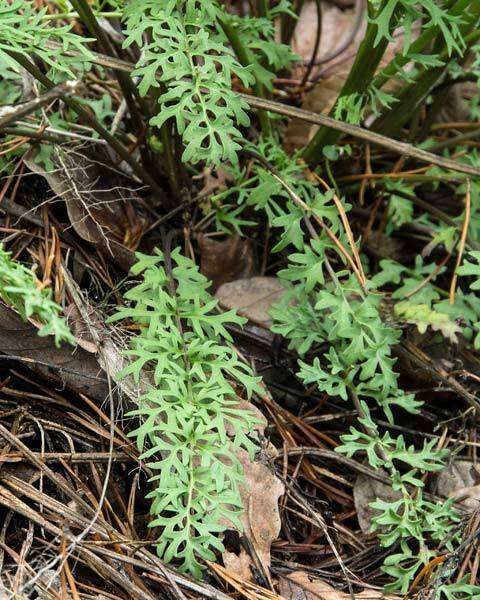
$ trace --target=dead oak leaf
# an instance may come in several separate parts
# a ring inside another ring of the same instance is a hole
[[[216,296],[221,306],[227,309],[235,309],[239,315],[246,317],[252,322],[263,327],[269,328],[271,323],[271,318],[269,314],[270,307],[275,303],[279,302],[287,291],[279,279],[272,277],[259,276],[246,279],[242,279],[223,284],[216,292]]]

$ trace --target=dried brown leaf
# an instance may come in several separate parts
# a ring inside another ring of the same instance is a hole
[[[108,387],[103,374],[94,355],[81,348],[73,350],[71,346],[64,344],[59,348],[56,347],[52,337],[39,337],[37,329],[33,324],[23,321],[18,314],[0,302],[0,352],[5,354],[23,357],[32,361],[29,365],[32,369],[48,379],[52,380],[58,385],[66,384],[73,389],[97,400],[103,402],[108,394]],[[38,363],[41,363],[52,365],[52,368]]]
[[[281,596],[286,600],[350,600],[351,597],[349,593],[339,591],[326,582],[319,579],[310,580],[309,574],[298,572],[294,572],[285,577],[281,578],[279,586]],[[399,597],[390,595],[384,595],[383,591],[366,589],[359,593],[355,593],[355,598],[362,600],[399,600]]]
[[[334,105],[357,55],[358,48],[364,36],[366,20],[364,19],[351,44],[341,55],[325,65],[319,66],[323,73],[322,80],[306,95],[302,104],[303,109],[322,114],[328,114]],[[323,5],[322,14],[322,26],[320,46],[317,58],[324,57],[339,47],[353,26],[355,18],[354,10],[341,10],[336,7]],[[317,23],[315,2],[311,1],[304,4],[294,35],[294,50],[305,60],[309,60],[314,46]],[[319,128],[299,119],[291,119],[284,138],[284,146],[288,153],[303,147]],[[402,37],[398,36],[393,43],[389,45],[379,67],[379,71],[393,59],[396,50],[401,47]],[[388,84],[385,89],[392,92],[398,84]]]
[[[243,239],[238,236],[232,236],[220,241],[203,235],[199,235],[198,240],[201,257],[200,271],[212,282],[212,291],[217,290],[222,284],[236,280],[251,277],[254,272],[254,263],[253,246],[250,240]]]
[[[259,276],[248,279],[243,279],[224,284],[217,290],[216,295],[221,306],[227,309],[236,309],[239,314],[247,318],[258,325],[269,328],[271,321],[269,310],[272,304],[279,302],[286,292],[285,288],[277,278]]]
[[[141,223],[136,213],[128,208],[128,203],[122,199],[121,191],[114,175],[109,172],[107,177],[100,165],[91,161],[85,156],[78,153],[70,154],[57,147],[53,158],[55,169],[47,172],[39,163],[35,162],[34,155],[29,156],[25,161],[30,170],[44,177],[57,197],[64,200],[69,218],[75,232],[84,240],[95,245],[108,259],[113,260],[123,271],[128,271],[135,261],[134,252],[124,244],[124,239],[136,237],[141,228]],[[129,191],[130,196],[134,193]]]
[[[479,486],[480,475],[475,465],[469,461],[459,460],[451,462],[446,468],[441,470],[437,475],[432,487],[434,492],[442,496],[452,498],[457,501],[468,510],[477,510],[480,506],[480,484]]]
[[[281,524],[278,503],[279,498],[284,494],[284,485],[271,471],[268,467],[260,462],[250,460],[247,452],[241,450],[236,454],[242,464],[244,472],[243,484],[240,489],[244,509],[241,519],[243,527],[243,534],[248,538],[254,551],[254,558],[258,559],[259,564],[267,573],[271,562],[270,552],[271,544],[279,535]],[[239,555],[231,552],[224,553],[223,557],[226,568],[246,581],[251,579],[250,567],[253,559],[242,549]],[[238,404],[237,408],[254,412],[261,422],[255,427],[262,438],[267,422],[260,411],[248,401],[243,401]],[[275,455],[277,450],[270,444],[263,452],[266,457]],[[227,434],[229,429],[227,424]]]

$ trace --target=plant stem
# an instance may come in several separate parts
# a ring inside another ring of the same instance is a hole
[[[0,130],[2,130],[8,125],[34,112],[39,108],[52,102],[60,97],[74,93],[75,89],[79,82],[68,82],[59,85],[49,90],[45,93],[30,101],[20,103],[15,108],[11,107],[3,107],[3,112],[0,116]]]
[[[374,44],[378,32],[378,28],[376,24],[369,22],[365,36],[360,46],[357,56],[339,95],[339,98],[357,93],[361,93],[365,91],[370,83],[385,51],[388,44],[388,39],[382,39],[375,47]],[[311,165],[318,164],[322,157],[322,149],[327,145],[335,144],[340,134],[336,131],[322,127],[315,135],[303,151],[302,155],[303,159]],[[383,10],[387,0],[384,0],[377,11]],[[330,115],[334,114],[335,106],[331,111]]]
[[[257,0],[257,8],[258,16],[261,17],[267,17],[269,9],[268,4],[269,4],[268,0]]]
[[[475,166],[438,156],[409,144],[388,137],[359,126],[349,124],[327,116],[289,106],[273,101],[242,94],[241,95],[251,107],[260,108],[319,125],[325,126],[388,149],[399,154],[418,159],[423,162],[437,165],[447,169],[480,177],[480,169]]]
[[[95,36],[103,53],[116,58],[117,54],[113,46],[108,37],[100,26],[90,5],[86,0],[71,0],[71,4],[75,9],[90,33]],[[138,110],[135,100],[136,89],[128,75],[118,70],[114,70],[116,76],[129,109],[138,135],[144,129],[144,125],[142,117]]]
[[[304,4],[304,0],[296,0],[293,4],[293,12],[297,15],[297,19],[288,13],[282,14],[281,25],[281,42],[284,44],[289,45],[291,41],[297,22],[298,18],[301,13]]]
[[[78,12],[64,12],[62,13],[46,14],[42,16],[42,21],[48,21],[64,19],[76,19],[78,16]],[[95,17],[106,18],[119,18],[123,16],[123,13],[119,11],[112,11],[110,12],[106,11],[94,13]]]
[[[164,122],[160,128],[160,136],[165,153],[167,174],[171,188],[177,199],[180,199],[182,194],[181,166],[178,165],[176,159],[174,146],[172,143],[172,130],[169,126],[169,122]],[[175,123],[170,123],[173,128]]]

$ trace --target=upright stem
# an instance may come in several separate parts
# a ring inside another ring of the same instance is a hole
[[[103,53],[116,59],[117,55],[113,46],[108,37],[100,26],[93,12],[89,3],[85,0],[71,0],[72,5],[91,34],[96,37]],[[130,111],[133,120],[138,133],[140,133],[144,127],[143,120],[138,110],[134,97],[136,93],[135,87],[128,75],[121,71],[113,69],[114,71]]]
[[[268,0],[257,0],[257,6],[258,16],[261,17],[267,17],[268,15],[268,9],[269,11],[268,4],[269,4]]]
[[[293,12],[297,15],[297,19],[288,13],[282,14],[281,25],[281,42],[284,44],[289,45],[291,41],[296,25],[298,18],[301,13],[304,4],[304,0],[296,0],[293,4]]]
[[[354,93],[363,93],[367,88],[371,81],[388,45],[388,39],[383,39],[374,47],[374,43],[377,36],[378,28],[375,23],[369,22],[365,37],[360,46],[357,56],[340,93],[339,97],[349,96]],[[339,137],[340,133],[331,129],[322,127],[317,132],[310,142],[303,151],[302,156],[306,162],[313,166],[319,162],[322,156],[322,150],[326,145],[330,145],[335,143]],[[382,11],[387,0],[384,0],[377,11]],[[330,114],[334,114],[334,108]]]

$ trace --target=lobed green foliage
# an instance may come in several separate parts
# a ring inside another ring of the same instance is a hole
[[[435,556],[435,548],[441,541],[452,551],[458,536],[456,526],[459,517],[450,500],[442,505],[424,499],[421,473],[442,470],[447,452],[436,449],[436,440],[426,442],[420,449],[407,444],[402,435],[395,437],[387,430],[382,432],[372,416],[379,409],[383,411],[389,423],[394,424],[394,409],[416,414],[422,403],[399,387],[392,350],[401,338],[401,330],[388,315],[384,297],[377,291],[379,287],[394,284],[398,286],[393,295],[396,319],[412,320],[422,331],[429,325],[454,341],[461,328],[449,315],[447,304],[456,319],[461,315],[470,333],[480,307],[477,297],[460,294],[452,308],[433,284],[418,286],[435,268],[435,264],[424,265],[419,257],[415,271],[392,261],[382,261],[380,270],[363,289],[354,275],[345,269],[343,256],[322,229],[314,238],[308,239],[300,221],[313,213],[332,228],[345,243],[340,216],[334,205],[329,204],[333,191],[321,193],[302,177],[301,168],[278,151],[269,153],[268,158],[278,170],[279,177],[301,193],[309,211],[300,211],[283,190],[273,187],[272,195],[261,194],[263,202],[256,207],[263,208],[272,222],[268,209],[272,202],[284,200],[280,208],[283,218],[275,224],[286,229],[278,236],[285,241],[280,247],[293,246],[297,252],[290,254],[288,268],[279,273],[287,284],[295,282],[281,304],[270,310],[274,323],[272,330],[289,339],[289,347],[300,355],[298,377],[307,385],[315,384],[318,390],[330,396],[353,401],[359,412],[359,428],[353,427],[336,450],[349,456],[366,455],[371,467],[388,471],[398,499],[393,501],[378,500],[371,505],[375,510],[372,529],[378,532],[381,544],[386,547],[398,546],[398,550],[387,558],[382,569],[394,579],[387,589],[406,593],[417,572]],[[263,168],[261,163],[244,186],[260,185]],[[465,275],[478,275],[477,265],[468,264],[459,271]],[[438,593],[447,596],[462,591],[444,584]],[[412,294],[412,303],[399,301],[419,286],[418,292]],[[291,235],[291,225],[297,223],[302,235]],[[332,264],[338,265],[333,276],[328,272]],[[241,185],[237,187],[241,199],[245,188]],[[319,354],[317,348],[325,346],[329,349]],[[342,206],[348,211],[348,204],[342,199]],[[471,302],[470,313],[464,307]],[[286,161],[283,165],[275,156]]]
[[[57,346],[63,341],[75,345],[75,339],[61,314],[61,308],[52,299],[52,292],[50,288],[40,286],[32,270],[11,259],[11,253],[5,251],[0,243],[0,298],[18,312],[24,320],[35,317],[42,325],[37,334],[43,336],[53,335]]]
[[[199,559],[215,560],[214,550],[224,551],[223,544],[217,535],[226,529],[229,522],[241,530],[239,516],[242,506],[239,488],[242,478],[242,468],[238,452],[246,451],[252,459],[256,451],[254,428],[259,419],[253,413],[241,406],[242,397],[249,398],[258,388],[258,380],[230,345],[231,337],[225,326],[232,323],[240,325],[246,321],[232,311],[214,314],[217,303],[206,290],[210,283],[190,260],[182,256],[178,248],[170,254],[174,265],[170,270],[163,255],[158,249],[153,256],[137,254],[138,261],[131,270],[142,277],[141,282],[124,294],[129,306],[121,307],[110,320],[130,319],[140,327],[140,334],[131,339],[131,349],[125,354],[133,360],[117,377],[133,376],[138,383],[143,373],[151,373],[153,382],[139,399],[139,408],[130,414],[139,418],[142,424],[129,435],[135,437],[143,461],[159,475],[152,476],[151,509],[152,519],[150,526],[163,528],[157,546],[159,555],[167,561],[182,560],[181,568],[198,576],[203,568]]]
[[[221,1],[179,0],[94,1],[92,11],[113,10],[124,26],[123,49],[139,57],[129,82],[132,102],[150,128],[148,141],[163,132],[161,151],[174,161],[178,153],[196,177],[204,166],[226,168],[233,183],[210,199],[211,217],[217,231],[241,233],[262,223],[272,228],[273,252],[288,251],[288,264],[279,274],[290,291],[281,305],[272,308],[273,331],[284,336],[299,357],[297,378],[331,397],[354,403],[360,423],[344,436],[337,452],[367,458],[371,467],[386,472],[399,499],[375,501],[373,525],[382,545],[393,549],[382,568],[391,578],[390,589],[406,593],[419,570],[431,561],[440,542],[451,551],[458,541],[458,516],[451,502],[438,506],[424,498],[422,474],[443,468],[446,453],[435,448],[435,439],[417,448],[375,421],[382,412],[391,426],[400,410],[417,415],[422,403],[400,386],[393,352],[407,323],[455,344],[462,336],[480,350],[480,304],[476,292],[480,287],[480,252],[472,251],[457,273],[471,279],[471,293],[456,289],[453,303],[442,283],[448,267],[438,268],[428,255],[441,245],[450,253],[456,248],[465,213],[446,218],[449,223],[416,211],[416,181],[384,178],[382,192],[388,204],[387,237],[416,222],[428,230],[431,239],[413,266],[390,259],[381,260],[375,273],[360,283],[340,247],[359,255],[362,241],[352,240],[337,209],[350,210],[349,202],[333,189],[320,192],[300,157],[314,165],[336,159],[348,151],[334,145],[339,134],[321,128],[307,147],[291,158],[280,146],[272,114],[259,113],[263,137],[247,139],[247,127],[253,123],[238,89],[253,88],[256,95],[273,94],[275,77],[296,60],[288,45],[275,41],[275,19],[293,15],[290,1],[260,2],[257,11],[244,16],[227,12]],[[132,414],[141,424],[131,433],[154,475],[151,481],[151,525],[160,528],[158,552],[166,560],[181,559],[181,569],[200,575],[203,560],[214,560],[227,520],[239,527],[241,468],[238,452],[256,453],[254,414],[239,405],[255,391],[258,381],[233,350],[227,324],[244,322],[233,313],[218,314],[205,278],[177,249],[170,255],[139,256],[133,271],[141,281],[125,294],[126,303],[111,320],[131,319],[139,328],[126,355],[132,360],[119,376],[151,381]],[[473,50],[472,77],[479,81],[479,31],[480,5],[477,0],[369,0],[367,30],[351,72],[332,111],[335,117],[360,124],[369,110],[376,116],[372,127],[389,135],[399,133],[444,78],[458,76],[462,63]],[[95,40],[81,36],[31,1],[0,0],[2,101],[11,103],[20,99],[21,65],[33,58],[53,82],[81,76],[90,68],[103,77],[91,48]],[[0,296],[26,318],[33,315],[44,324],[40,334],[53,333],[56,341],[74,341],[48,291],[37,287],[34,275],[0,250]],[[83,96],[81,105],[90,107],[99,125],[110,124],[116,111],[107,93],[99,99]],[[472,179],[468,244],[480,241],[480,181]],[[479,588],[463,581],[439,587],[439,597],[450,599],[479,597]],[[398,27],[404,29],[403,48],[380,72],[377,68]],[[78,118],[64,107],[50,118],[56,126],[66,129]],[[465,160],[480,165],[475,150],[457,148]],[[447,181],[452,174],[433,168],[426,175]],[[48,167],[50,146],[44,143],[39,154]],[[466,183],[454,187],[459,199],[466,195]],[[392,81],[402,86],[398,94],[386,90]],[[82,12],[78,17],[90,31],[95,29]],[[70,3],[58,0],[57,7],[68,13]],[[368,261],[362,256],[358,269],[366,269]]]

